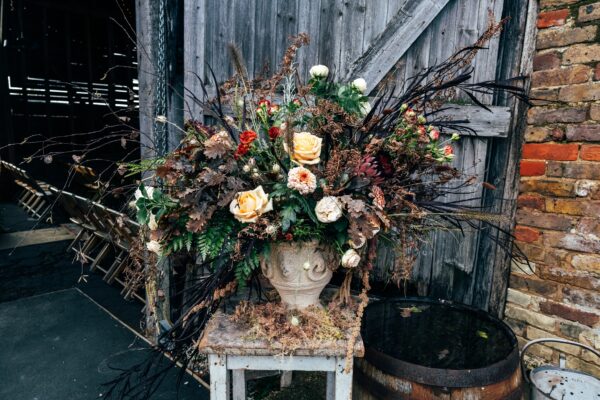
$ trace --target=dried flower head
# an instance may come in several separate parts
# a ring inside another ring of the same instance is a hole
[[[290,170],[288,174],[288,178],[287,187],[296,190],[302,194],[306,195],[314,192],[317,186],[317,182],[316,177],[311,171],[306,168],[302,167],[295,167]]]

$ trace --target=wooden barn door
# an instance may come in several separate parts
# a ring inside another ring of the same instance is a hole
[[[488,44],[488,49],[479,53],[475,60],[474,81],[483,81],[518,73],[527,66],[520,63],[529,2],[516,0],[277,0],[184,0],[184,83],[187,90],[197,94],[201,93],[194,73],[208,79],[206,65],[210,65],[221,83],[233,73],[226,46],[230,42],[238,45],[247,63],[249,74],[257,76],[267,69],[275,70],[291,36],[303,31],[310,35],[312,44],[300,50],[298,70],[301,76],[306,76],[309,68],[315,64],[329,65],[337,76],[347,80],[364,76],[370,90],[383,80],[392,77],[402,83],[424,68],[445,60],[458,49],[471,44],[485,31],[491,14],[497,19],[512,12],[503,39],[495,37]],[[507,259],[499,253],[493,244],[478,228],[461,234],[457,232],[437,233],[421,246],[419,258],[412,275],[420,294],[456,300],[501,314],[508,276]],[[465,115],[479,133],[479,137],[463,137],[458,146],[454,165],[474,178],[469,193],[462,198],[479,198],[468,203],[512,216],[515,193],[511,188],[516,174],[514,152],[518,150],[519,132],[511,115],[514,105],[505,99],[481,98],[486,104],[493,105],[494,113],[489,113],[472,106],[456,106],[454,112]],[[492,193],[485,193],[482,184],[486,180],[499,188]],[[197,116],[199,111],[188,103],[187,116]],[[447,200],[459,200],[458,195]]]

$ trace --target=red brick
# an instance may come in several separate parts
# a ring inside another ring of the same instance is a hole
[[[560,177],[578,179],[600,180],[600,169],[597,164],[586,162],[559,162],[551,161],[547,163],[546,175],[552,177]]]
[[[546,163],[543,161],[536,161],[522,160],[520,163],[520,176],[540,176],[545,174]]]
[[[574,215],[585,216],[583,215],[596,216],[600,214],[600,202],[580,199],[570,199],[559,198],[555,199],[547,199],[546,204],[546,211],[553,213]]]
[[[600,252],[600,240],[595,237],[595,235],[583,235],[570,233],[566,234],[558,232],[548,232],[544,237],[545,241],[545,245],[547,245],[577,252],[594,253]]]
[[[570,268],[565,268],[553,266],[548,266],[540,265],[537,271],[539,272],[540,277],[546,280],[550,280],[565,284],[568,284],[573,286],[591,290],[600,291],[600,277],[597,277],[591,274],[587,271],[581,271]]]
[[[564,25],[569,14],[569,9],[562,9],[560,10],[548,11],[539,13],[537,23],[537,27],[541,29],[553,26]]]
[[[580,125],[572,125],[567,127],[566,135],[567,141],[585,141],[589,142],[594,141],[600,141],[600,124],[588,124],[584,125],[578,124]]]
[[[517,199],[517,206],[520,208],[529,208],[538,210],[543,211],[545,210],[545,204],[546,202],[543,196],[538,195],[530,194],[520,194]]]
[[[542,106],[551,104],[551,102],[557,101],[559,93],[560,87],[555,87],[553,88],[534,88],[530,90],[530,97],[529,99],[532,105],[537,106]]]
[[[565,50],[563,54],[562,59],[563,64],[577,64],[595,62],[600,61],[600,44],[577,44],[571,46]]]
[[[600,293],[567,286],[562,288],[563,295],[563,299],[570,303],[585,307],[593,308],[597,308],[600,303]]]
[[[578,14],[578,22],[586,22],[600,19],[600,2],[586,5],[579,7]]]
[[[527,192],[531,192],[549,196],[564,197],[575,197],[574,183],[562,180],[532,179],[522,179],[520,185],[520,191],[525,193]]]
[[[538,33],[536,47],[539,49],[543,49],[555,47],[562,47],[577,43],[585,42],[594,40],[597,30],[597,26],[584,26],[586,27],[567,28],[561,29],[543,30]]]
[[[573,123],[584,122],[587,118],[588,106],[572,107],[570,108],[566,107],[558,108],[533,107],[528,112],[528,123],[534,125],[544,125],[550,123]]]
[[[561,144],[549,143],[547,144],[525,144],[523,147],[523,158],[526,159],[550,160],[565,161],[569,161],[576,160],[578,156],[579,145],[575,144]]]
[[[592,104],[590,108],[590,117],[591,119],[596,121],[600,121],[600,104]]]
[[[560,141],[564,140],[565,136],[564,131],[561,127],[543,126],[528,126],[525,135],[525,142],[539,142],[556,141]]]
[[[547,301],[540,303],[540,310],[544,313],[557,316],[571,321],[578,322],[588,326],[593,326],[600,320],[600,316],[596,314],[581,310],[564,304]]]
[[[570,5],[578,2],[582,0],[540,0],[540,7],[543,9],[551,7],[555,7],[559,6]]]
[[[516,219],[518,224],[545,229],[564,231],[570,230],[572,226],[572,220],[570,217],[562,215],[538,212],[533,210],[519,209],[516,215]]]
[[[591,68],[584,65],[575,65],[570,67],[533,72],[531,80],[532,87],[538,87],[561,86],[570,84],[583,83],[588,81],[591,75]]]
[[[594,145],[583,145],[581,149],[581,157],[583,160],[592,161],[600,161],[600,146]],[[595,167],[600,169],[600,165]]]
[[[540,236],[540,231],[536,229],[524,226],[516,225],[514,233],[515,238],[519,241],[531,243],[537,241]]]
[[[561,61],[560,54],[553,52],[551,53],[538,54],[534,57],[533,64],[533,70],[536,71],[552,69],[556,68],[560,65]]]
[[[600,100],[600,82],[588,82],[590,83],[575,84],[569,85],[561,88],[559,94],[559,99],[562,101],[570,102],[591,101]],[[600,47],[598,47],[598,51],[600,54]]]
[[[523,290],[544,296],[548,297],[552,297],[559,292],[559,286],[556,282],[541,280],[532,276],[525,276],[521,275],[511,274],[510,279],[510,287],[514,289]]]

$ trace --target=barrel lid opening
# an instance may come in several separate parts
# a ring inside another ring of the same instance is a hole
[[[365,346],[365,360],[387,374],[400,377],[424,384],[445,387],[462,387],[483,386],[501,381],[519,373],[519,353],[516,337],[512,331],[505,323],[485,312],[471,307],[442,300],[435,300],[424,298],[396,298],[375,302],[369,305],[365,311],[362,335]]]

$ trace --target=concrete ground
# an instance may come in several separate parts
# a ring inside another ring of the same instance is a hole
[[[11,204],[0,204],[0,309],[0,335],[3,339],[0,349],[0,400],[78,400],[102,398],[107,388],[102,385],[117,376],[118,372],[110,367],[125,368],[142,359],[148,352],[146,343],[139,334],[142,304],[137,301],[127,301],[122,298],[118,288],[108,285],[97,275],[84,271],[88,276],[86,282],[79,279],[82,271],[81,266],[72,262],[72,254],[65,252],[71,236],[61,230],[58,235],[53,233],[54,227],[31,220],[22,210]],[[191,376],[186,376],[177,398],[176,371],[174,369],[157,393],[149,399],[209,399],[209,393]]]

